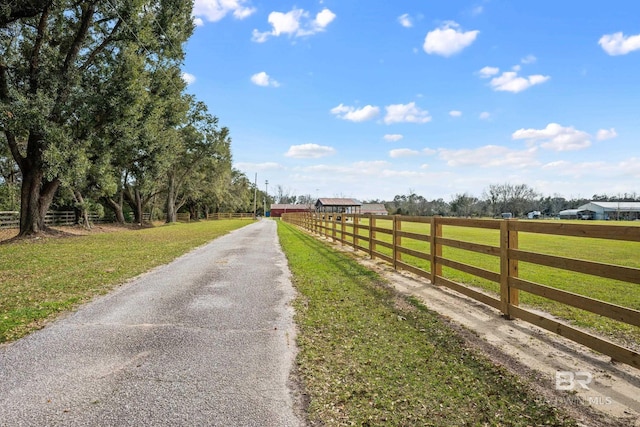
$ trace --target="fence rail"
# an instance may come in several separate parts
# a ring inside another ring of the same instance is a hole
[[[640,354],[636,351],[575,327],[567,323],[520,306],[520,293],[524,292],[636,327],[640,326],[640,310],[605,301],[537,282],[531,278],[520,277],[520,266],[533,266],[579,273],[626,283],[633,295],[640,295],[640,289],[633,287],[640,283],[640,268],[572,258],[567,256],[545,254],[519,248],[521,234],[528,237],[542,234],[575,238],[590,238],[640,243],[640,226],[598,225],[532,222],[512,220],[493,220],[428,217],[388,216],[314,213],[288,213],[282,215],[282,220],[340,243],[368,253],[371,258],[380,258],[392,264],[395,269],[408,271],[429,279],[434,285],[447,287],[497,309],[508,319],[518,318],[570,339],[609,356],[613,359],[640,369]],[[443,275],[443,267],[483,280],[494,283],[498,291],[495,296]],[[475,242],[442,236],[445,227],[484,230],[493,242]],[[443,249],[463,251],[492,259],[495,270],[443,255]]]
[[[76,217],[74,211],[48,211],[45,217],[45,225],[72,225],[76,223]],[[20,228],[20,213],[17,211],[0,211],[0,228]],[[89,213],[89,220],[92,222],[101,222],[103,219],[96,213]]]
[[[214,214],[209,214],[207,215],[207,219],[215,220],[224,219],[253,219],[254,217],[253,213],[212,213]]]
[[[46,214],[45,221],[45,225],[74,225],[76,221],[76,217],[74,211],[51,211]],[[0,229],[19,228],[20,224],[20,213],[17,211],[0,211]],[[207,219],[213,220],[226,219],[253,219],[253,213],[217,213],[207,215]],[[103,222],[106,220],[97,213],[89,213],[89,221],[96,223]],[[190,213],[177,213],[177,220],[181,222],[190,222]],[[150,213],[143,213],[143,221],[150,221]]]

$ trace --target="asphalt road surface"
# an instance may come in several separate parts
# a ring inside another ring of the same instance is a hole
[[[290,386],[290,372],[295,354],[295,333],[290,302],[294,294],[285,258],[278,244],[275,221],[261,220],[220,238],[168,264],[152,271],[83,307],[75,313],[17,342],[0,347],[0,426],[298,426],[304,424],[298,413],[299,406]]]

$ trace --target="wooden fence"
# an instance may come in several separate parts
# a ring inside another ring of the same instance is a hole
[[[49,211],[45,217],[45,225],[71,225],[75,224],[76,218],[74,211]],[[20,224],[20,213],[17,211],[0,211],[0,228],[19,228]],[[101,222],[103,219],[96,213],[89,213],[89,220],[92,222]]]
[[[45,225],[75,225],[75,213],[72,211],[51,211],[46,214],[45,221]],[[18,211],[0,211],[0,229],[7,228],[19,228],[20,221],[19,219],[20,215]],[[224,219],[253,219],[253,213],[217,213],[207,215],[207,219],[213,220]],[[190,222],[190,213],[177,213],[177,221],[182,222]],[[95,223],[104,222],[104,218],[102,218],[96,213],[89,213],[89,220]],[[150,221],[150,213],[143,213],[143,221]]]
[[[603,239],[622,242],[640,242],[640,226],[596,225],[504,220],[490,220],[435,217],[421,217],[307,213],[290,213],[282,215],[282,220],[294,224],[311,232],[368,253],[371,258],[380,258],[392,264],[395,269],[408,271],[429,279],[434,285],[447,287],[497,309],[508,319],[518,318],[572,340],[629,365],[640,368],[640,354],[636,351],[547,316],[519,306],[520,292],[525,292],[640,328],[640,310],[589,297],[519,277],[519,267],[532,265],[590,275],[631,284],[631,295],[640,295],[640,268],[572,258],[566,256],[543,254],[519,248],[519,233],[527,236],[544,234],[553,236]],[[494,243],[475,242],[443,237],[443,229],[448,227],[488,230]],[[443,267],[461,272],[469,277],[494,283],[497,289],[497,297],[443,275]],[[497,268],[493,270],[472,265],[443,255],[443,249],[474,254],[494,259]]]
[[[207,219],[217,220],[222,219],[253,219],[254,217],[253,213],[212,213],[214,214],[209,214],[207,215]]]

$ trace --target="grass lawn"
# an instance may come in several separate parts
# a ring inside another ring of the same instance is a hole
[[[0,343],[15,340],[42,326],[47,321],[63,311],[67,311],[97,295],[104,294],[126,280],[174,259],[192,249],[251,222],[244,220],[222,220],[170,225],[144,229],[65,238],[53,238],[40,241],[27,241],[0,245]]]
[[[344,254],[335,251],[325,244],[283,222],[278,222],[278,231],[299,295],[295,302],[299,352],[297,360],[299,372],[310,400],[309,417],[312,422],[327,426],[348,425],[375,426],[383,425],[414,426],[489,425],[493,426],[576,425],[573,421],[539,399],[527,384],[494,365],[483,356],[468,348],[462,340],[434,314],[415,301],[397,297],[375,274]]]

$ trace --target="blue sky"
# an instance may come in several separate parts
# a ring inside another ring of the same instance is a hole
[[[640,193],[640,1],[517,1],[495,0],[463,1],[365,1],[331,0],[313,1],[195,0],[195,32],[188,43],[184,72],[189,88],[231,132],[234,165],[252,180],[257,172],[260,189],[268,179],[271,195],[279,184],[290,194],[387,200],[412,191],[429,199],[442,198],[449,201],[453,195],[465,192],[479,197],[490,184],[527,184],[542,194],[589,198],[592,194]]]

